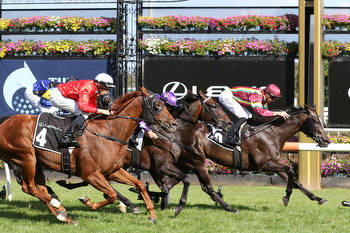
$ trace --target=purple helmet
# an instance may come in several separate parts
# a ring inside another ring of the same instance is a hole
[[[177,106],[177,98],[174,93],[170,92],[166,92],[161,95],[161,99],[162,99],[168,104],[172,106]]]

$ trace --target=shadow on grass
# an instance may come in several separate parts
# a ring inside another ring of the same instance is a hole
[[[186,204],[184,208],[189,208],[208,209],[215,209],[225,211],[220,205],[211,204],[213,205],[207,204],[194,204],[186,203]],[[269,209],[269,208],[265,206],[260,208],[254,208],[249,206],[241,205],[229,205],[234,209],[235,209],[239,211],[241,210],[254,211],[268,211]],[[178,205],[172,204],[168,206],[167,209],[173,209]],[[160,209],[160,206],[159,207]]]

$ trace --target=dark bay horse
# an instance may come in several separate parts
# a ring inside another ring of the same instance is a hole
[[[296,177],[292,168],[283,164],[279,161],[283,145],[291,137],[296,133],[300,131],[304,133],[318,143],[319,147],[326,147],[330,142],[325,132],[319,117],[314,107],[305,106],[304,108],[292,108],[289,112],[291,117],[286,120],[276,117],[264,124],[257,126],[246,125],[243,131],[241,146],[242,166],[238,170],[253,171],[263,171],[274,172],[287,181],[286,195],[282,199],[285,206],[287,206],[292,192],[292,188],[297,188],[311,200],[317,201],[320,205],[328,201],[316,196],[301,185]],[[211,188],[209,176],[204,163],[196,154],[200,154],[213,161],[224,166],[234,168],[234,159],[233,152],[218,145],[209,140],[206,135],[209,133],[206,123],[202,122],[194,126],[192,134],[183,135],[182,141],[186,141],[192,148],[195,154],[187,150],[183,150],[177,166],[183,172],[194,170],[199,178],[203,190]],[[179,182],[173,178],[169,178],[163,181],[170,188]],[[175,211],[181,210],[187,199],[186,195],[182,195],[179,205]],[[226,211],[231,209],[226,203],[221,200],[219,203],[223,206]],[[179,129],[181,129],[181,124],[179,124]],[[181,135],[181,130],[177,134]],[[194,163],[198,166],[193,166]],[[182,193],[187,195],[187,192]]]
[[[145,88],[140,88],[140,90],[126,94],[114,102],[111,108],[114,112],[113,116],[109,116],[105,119],[100,119],[88,120],[87,128],[78,140],[81,147],[73,150],[71,157],[72,174],[79,177],[108,196],[108,199],[98,202],[92,202],[88,197],[84,198],[83,203],[94,210],[115,202],[117,195],[107,180],[111,180],[134,186],[140,191],[146,203],[147,209],[149,212],[149,218],[155,225],[156,221],[156,217],[153,204],[149,197],[143,184],[138,180],[129,174],[123,169],[126,145],[97,136],[97,134],[107,135],[125,142],[131,135],[139,119],[146,114],[148,117],[147,121],[152,121],[169,132],[175,132],[177,123],[164,106],[164,103],[150,94]],[[32,145],[37,116],[20,114],[11,117],[4,121],[0,126],[0,158],[7,163],[17,166],[21,171],[23,192],[31,195],[37,198],[43,202],[59,220],[68,223],[78,223],[67,217],[66,210],[58,200],[50,196],[45,185],[45,177],[43,172],[43,168],[62,172],[61,165],[60,156],[51,152],[35,148]]]

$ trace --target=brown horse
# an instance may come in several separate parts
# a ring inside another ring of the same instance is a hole
[[[200,92],[199,96],[189,95],[185,98],[189,106],[177,112],[174,116],[179,124],[175,141],[166,136],[161,136],[156,140],[145,140],[141,155],[140,169],[148,170],[159,187],[165,194],[181,180],[184,184],[183,190],[179,204],[175,210],[175,216],[180,213],[187,200],[188,189],[190,184],[186,174],[193,170],[198,178],[202,188],[214,201],[218,203],[227,211],[236,212],[233,208],[226,203],[221,198],[213,189],[205,162],[205,157],[225,166],[235,168],[233,152],[214,143],[207,138],[208,132],[208,123],[221,127],[227,131],[231,122],[220,106],[212,99]],[[239,170],[262,171],[270,171],[275,172],[288,182],[286,195],[283,199],[284,205],[287,206],[293,187],[298,188],[312,200],[316,200],[320,205],[327,201],[319,198],[301,186],[294,174],[293,170],[279,162],[281,150],[285,142],[298,131],[303,132],[314,139],[321,146],[327,146],[329,142],[315,109],[305,105],[305,108],[292,109],[290,112],[292,117],[285,121],[278,117],[272,118],[271,122],[256,126],[245,126],[241,147],[242,151],[242,161],[247,161]],[[131,164],[131,155],[129,152],[125,158],[125,164]],[[165,206],[166,198],[162,198],[162,210]]]
[[[186,134],[182,133],[182,123],[175,117],[179,123],[179,130],[177,134],[182,136],[181,141],[186,142],[193,150],[194,154],[187,150],[182,150],[181,156],[176,166],[185,173],[191,170],[195,171],[201,183],[202,189],[207,192],[213,192],[212,189],[209,176],[203,160],[199,158],[198,154],[202,155],[209,159],[227,167],[235,168],[244,171],[263,171],[274,172],[287,181],[286,195],[282,199],[285,206],[287,206],[292,192],[292,188],[297,188],[307,196],[311,200],[316,200],[320,205],[328,201],[316,196],[301,185],[296,176],[292,168],[279,162],[283,144],[292,136],[299,131],[304,133],[316,141],[320,147],[326,147],[330,142],[325,132],[319,117],[314,107],[305,106],[304,108],[294,108],[289,111],[291,117],[286,120],[276,117],[268,122],[258,126],[246,125],[243,130],[241,145],[241,154],[242,166],[239,168],[235,167],[233,152],[209,140],[206,135],[209,133],[206,123],[197,123],[193,128],[192,133]],[[175,209],[175,213],[181,211],[187,199],[187,192],[183,192],[179,206]],[[171,177],[162,181],[167,185],[169,189],[179,182]],[[220,203],[226,211],[231,209],[220,197],[215,197],[220,199]]]
[[[116,100],[113,104],[111,108],[115,113],[105,119],[88,120],[87,128],[78,140],[81,147],[73,150],[71,157],[72,174],[79,177],[108,196],[108,198],[100,202],[91,202],[89,198],[85,198],[81,201],[89,207],[94,210],[115,202],[117,195],[107,180],[111,180],[135,186],[141,192],[150,215],[149,218],[155,225],[156,217],[153,204],[150,199],[143,184],[138,180],[126,172],[123,168],[125,153],[121,153],[127,147],[124,143],[131,135],[140,117],[144,116],[146,121],[155,123],[170,132],[176,131],[177,124],[165,107],[163,102],[151,94],[144,88],[140,88],[140,91],[131,92]],[[71,223],[78,223],[67,217],[66,210],[58,200],[50,196],[45,185],[45,177],[43,172],[43,168],[62,172],[61,165],[60,156],[47,151],[32,147],[33,136],[37,119],[37,116],[20,114],[9,118],[0,125],[0,158],[4,161],[20,168],[22,179],[22,191],[35,197],[43,202],[60,221]],[[107,137],[101,137],[97,135],[105,135],[118,140],[106,140]]]

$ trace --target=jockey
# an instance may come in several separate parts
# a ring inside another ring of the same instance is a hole
[[[136,146],[138,144],[136,140],[137,135],[140,129],[144,129],[148,137],[149,137],[152,139],[157,139],[158,137],[147,125],[144,121],[140,121],[138,125],[139,129],[137,130],[135,132],[131,137],[129,140],[131,147]],[[163,100],[167,106],[167,108],[172,107],[177,107],[177,98],[174,93],[170,92],[166,92],[161,95],[157,94],[154,95],[157,97],[157,98]]]
[[[219,97],[219,101],[232,113],[237,117],[238,117],[238,121],[233,126],[229,133],[225,143],[235,145],[239,144],[239,138],[236,134],[240,127],[247,119],[252,117],[252,115],[244,106],[251,106],[254,112],[261,116],[269,117],[276,116],[280,116],[286,119],[290,116],[286,111],[272,111],[268,110],[267,104],[274,102],[277,99],[281,97],[280,91],[279,87],[275,84],[269,84],[263,89],[256,88],[244,86],[239,86],[233,87],[229,90],[226,90],[221,93]]]
[[[94,80],[80,80],[62,84],[60,84],[55,88],[51,88],[50,99],[51,103],[55,106],[71,113],[77,116],[69,127],[66,133],[62,139],[60,146],[63,147],[71,147],[79,148],[80,146],[76,139],[77,136],[75,131],[81,128],[89,114],[93,113],[107,115],[111,115],[110,110],[99,108],[97,106],[97,100],[98,96],[103,95],[109,94],[109,89],[115,87],[113,82],[113,78],[109,75],[105,73],[101,73],[96,76]]]
[[[59,84],[58,82],[54,82],[49,80],[38,80],[30,86],[26,88],[25,92],[25,96],[34,107],[38,108],[41,112],[45,112],[52,113],[58,112],[59,109],[53,106],[50,101],[46,98],[47,92],[50,88],[55,87]],[[69,82],[75,80],[77,79],[75,77],[71,77],[65,82]]]
[[[161,95],[157,94],[155,94],[157,97],[165,102],[167,106],[168,107],[172,108],[173,107],[178,107],[177,104],[177,98],[175,94],[171,92],[165,92]]]

